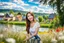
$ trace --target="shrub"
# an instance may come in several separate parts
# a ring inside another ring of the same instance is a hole
[[[43,18],[44,17],[40,16],[38,18],[39,22],[42,22]]]

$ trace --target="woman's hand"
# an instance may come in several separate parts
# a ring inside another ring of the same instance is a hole
[[[32,36],[28,36],[30,37],[26,37],[25,41],[29,40]]]
[[[28,36],[24,41],[26,41],[30,39]]]

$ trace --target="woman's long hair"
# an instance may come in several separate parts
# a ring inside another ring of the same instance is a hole
[[[28,12],[26,15],[26,30],[29,35],[30,24],[30,20],[29,22],[27,15],[30,14],[33,16],[33,21],[35,21],[34,18],[34,16],[32,12]]]

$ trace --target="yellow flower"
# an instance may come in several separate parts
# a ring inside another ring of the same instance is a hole
[[[45,31],[44,32],[40,32],[37,34],[47,34],[49,33]]]
[[[0,43],[5,43],[3,42],[2,42]]]

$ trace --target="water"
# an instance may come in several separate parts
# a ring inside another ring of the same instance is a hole
[[[0,24],[0,31],[3,30],[3,31],[7,30],[17,32],[21,32],[22,30],[22,32],[26,30],[26,26],[19,25],[15,25],[5,24]],[[40,28],[39,31],[43,32],[44,31],[48,31],[48,28]]]

